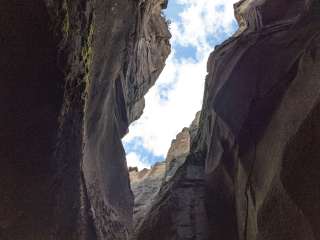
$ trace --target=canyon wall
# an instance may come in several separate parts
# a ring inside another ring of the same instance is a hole
[[[160,12],[167,4],[165,0],[136,1],[132,0],[112,0],[108,1],[96,0],[45,0],[23,1],[13,0],[1,2],[0,24],[1,28],[0,39],[2,46],[0,65],[1,80],[0,97],[1,120],[0,149],[1,168],[0,187],[0,240],[38,240],[42,239],[67,240],[95,239],[126,240],[131,230],[133,201],[121,138],[128,130],[129,123],[141,116],[144,105],[144,95],[153,84],[163,69],[165,60],[170,52],[168,25]]]
[[[165,239],[179,240],[204,239],[208,239],[208,223],[205,202],[206,187],[205,176],[204,151],[199,148],[199,144],[198,134],[199,128],[200,112],[198,112],[194,120],[189,128],[184,128],[172,142],[162,169],[161,178],[156,180],[157,188],[152,190],[152,198],[149,191],[145,193],[146,188],[150,190],[150,184],[149,176],[140,178],[137,182],[136,176],[142,175],[146,170],[130,174],[132,188],[135,196],[135,208],[134,217],[136,221],[134,227],[134,233],[131,238],[132,240]],[[146,172],[153,172],[153,168]]]
[[[168,26],[160,11],[167,6],[167,0],[41,0],[25,1],[1,1],[0,28],[0,40],[3,47],[0,59],[1,86],[0,91],[1,127],[0,146],[0,239],[7,240],[125,240],[129,239],[140,240],[320,240],[320,150],[318,146],[320,141],[320,4],[319,0],[243,0],[235,5],[235,14],[240,27],[232,37],[216,48],[209,58],[202,111],[188,130],[184,129],[173,142],[165,162],[157,164],[150,170],[131,172],[132,189],[136,196],[135,208],[121,138],[127,133],[129,124],[141,115],[144,105],[144,96],[160,74],[170,50]]]
[[[191,137],[197,130],[200,114],[199,112],[189,128],[184,128],[176,137],[172,142],[170,149],[168,151],[166,159],[162,162],[157,163],[150,168],[152,169],[144,169],[140,171],[137,169],[133,169],[129,172],[130,174],[131,187],[135,197],[134,206],[134,217],[133,222],[134,232],[130,239],[143,239],[146,238],[136,235],[141,231],[140,228],[143,227],[148,220],[148,216],[155,211],[151,208],[159,202],[159,198],[162,198],[162,195],[168,195],[168,193],[162,189],[164,185],[171,184],[171,180],[176,174],[179,168],[185,163],[186,159],[190,152]],[[167,230],[165,226],[150,235],[145,237],[152,238],[152,234],[156,235]],[[169,217],[165,213],[157,212],[155,218],[162,217],[159,215],[163,214],[163,218]],[[167,205],[165,201],[163,205]]]
[[[239,24],[239,29],[232,37],[217,47],[208,60],[208,74],[206,78],[204,97],[198,132],[191,137],[191,150],[184,163],[169,181],[162,185],[149,213],[145,216],[140,227],[137,231],[137,240],[192,240],[222,239],[227,240],[320,240],[320,147],[319,123],[320,97],[320,2],[316,0],[243,0],[235,5],[235,14]]]

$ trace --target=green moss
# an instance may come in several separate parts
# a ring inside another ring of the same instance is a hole
[[[67,0],[64,0],[63,3],[62,8],[64,12],[64,17],[62,25],[62,30],[66,38],[68,37],[70,29],[70,21],[69,16],[68,5]]]
[[[92,21],[90,25],[87,37],[85,43],[84,47],[82,49],[82,58],[84,63],[85,73],[84,79],[85,83],[85,94],[87,95],[89,89],[90,81],[90,72],[92,63],[93,55],[93,49],[92,42],[93,44],[94,26],[94,21]]]

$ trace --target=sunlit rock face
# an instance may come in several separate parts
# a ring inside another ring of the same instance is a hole
[[[166,168],[165,181],[169,181],[172,176],[174,175],[177,170],[184,162],[186,158],[186,157],[190,152],[190,135],[189,130],[188,128],[184,128],[177,136],[175,140],[173,140],[169,149],[166,159]]]
[[[130,33],[128,47],[128,58],[126,64],[126,68],[124,69],[122,83],[125,90],[125,98],[128,118],[130,123],[141,116],[144,106],[144,96],[157,79],[165,66],[165,61],[170,53],[171,50],[169,40],[171,36],[166,21],[162,16],[162,9],[167,8],[167,0],[138,0],[136,4],[135,27]]]
[[[190,152],[181,166],[169,180],[163,184],[148,213],[137,231],[138,240],[198,239],[259,240],[313,240],[320,239],[320,150],[319,120],[320,80],[320,2],[303,0],[265,0],[257,1],[243,0],[235,5],[235,11],[240,27],[236,34],[215,49],[208,61],[208,74],[206,78],[204,99],[198,134],[192,135]]]
[[[131,188],[134,195],[134,210],[133,223],[134,229],[139,225],[142,219],[146,213],[149,209],[162,184],[165,174],[166,164],[165,162],[156,163],[151,169],[144,169],[140,171],[131,171],[129,172],[131,184]]]
[[[130,176],[131,186],[135,198],[134,205],[134,226],[135,232],[141,227],[142,221],[149,213],[154,202],[158,196],[160,189],[164,183],[169,181],[175,174],[180,166],[185,162],[187,156],[190,152],[190,133],[193,126],[189,128],[184,128],[176,137],[172,142],[171,146],[169,150],[166,158],[164,162],[157,163],[150,168],[152,169],[144,169],[140,171],[133,169],[129,172]],[[138,236],[134,235],[131,239],[135,239]]]
[[[186,158],[190,151],[190,128],[185,128],[177,135],[175,140],[173,140],[165,161],[157,163],[150,168],[152,169],[143,169],[139,172],[136,168],[129,172],[131,184],[131,188],[133,192],[135,200],[134,201],[134,215],[133,224],[135,232],[139,228],[142,223],[142,221],[148,214],[158,195],[160,189],[164,183],[164,182],[169,181],[172,176],[174,176],[179,167],[183,164]],[[136,238],[136,236],[132,236],[132,240]]]
[[[96,0],[39,0],[23,2],[15,0],[1,3],[1,42],[4,46],[0,62],[1,84],[0,90],[1,114],[0,155],[1,163],[0,192],[0,239],[29,240],[41,239],[64,240],[100,239],[121,240],[128,239],[132,222],[133,200],[121,138],[127,131],[129,123],[140,116],[143,108],[143,96],[154,83],[164,66],[164,62],[170,51],[169,39],[170,35],[165,20],[161,15],[161,9],[167,6],[164,0],[135,1],[113,0],[108,1]]]
[[[134,233],[131,239],[135,240],[144,239],[168,239],[165,237],[179,237],[182,239],[187,239],[194,234],[206,236],[206,225],[202,223],[202,219],[205,215],[204,200],[204,167],[197,160],[190,157],[191,143],[191,138],[198,129],[200,111],[189,128],[185,128],[177,135],[175,140],[173,140],[165,161],[154,165],[150,170],[144,169],[140,172],[131,170],[130,174],[131,186],[135,197],[134,218]],[[192,231],[191,227],[196,230]],[[189,163],[185,164],[187,160]]]

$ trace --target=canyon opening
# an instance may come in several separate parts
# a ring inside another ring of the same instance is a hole
[[[170,42],[171,48],[171,53],[168,57],[164,68],[155,84],[146,95],[144,111],[138,120],[132,123],[129,128],[129,132],[125,137],[123,142],[126,153],[127,164],[129,168],[129,176],[134,197],[134,204],[133,225],[134,233],[139,232],[143,221],[160,196],[159,191],[169,180],[184,163],[190,151],[191,135],[197,132],[204,89],[204,82],[207,72],[206,65],[209,55],[213,50],[215,46],[220,44],[239,29],[234,16],[233,3],[237,1],[212,0],[177,1],[173,0],[168,2],[167,8],[162,10],[162,15],[166,18],[171,36]],[[190,203],[184,202],[187,208]],[[181,127],[192,125],[188,127]]]

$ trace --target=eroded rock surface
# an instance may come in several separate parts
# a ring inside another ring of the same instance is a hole
[[[0,40],[3,47],[0,59],[1,86],[0,91],[1,126],[0,173],[0,240],[96,240],[100,239],[121,240],[131,239],[140,240],[320,240],[320,137],[319,133],[320,93],[320,0],[242,0],[234,6],[240,29],[232,37],[216,48],[209,58],[202,113],[190,128],[180,133],[169,151],[167,161],[156,165],[153,169],[131,173],[133,190],[136,195],[134,235],[129,236],[132,229],[133,200],[121,137],[128,131],[128,125],[141,115],[144,104],[143,96],[154,83],[164,66],[164,62],[170,51],[169,32],[160,11],[168,3],[164,0],[107,0],[44,0],[24,1],[13,0],[1,2],[0,26]]]
[[[262,239],[266,240],[295,239],[319,239],[319,217],[315,217],[315,212],[319,213],[319,176],[314,175],[314,171],[320,171],[320,162],[316,160],[317,152],[312,146],[320,141],[318,137],[310,132],[317,132],[317,126],[312,124],[314,113],[318,109],[320,91],[319,78],[320,60],[318,52],[320,41],[320,1],[270,1],[243,1],[236,5],[237,13],[245,20],[247,27],[239,36],[231,39],[216,49],[209,59],[204,102],[204,113],[202,117],[203,128],[201,133],[205,140],[207,148],[206,167],[208,214],[211,227],[210,238],[217,237],[228,239]],[[312,139],[303,146],[294,144],[300,141],[306,141]],[[219,192],[220,198],[215,197]]]
[[[161,162],[156,164],[150,169],[144,169],[140,171],[133,171],[129,172],[131,184],[131,188],[133,192],[134,196],[134,213],[133,224],[134,230],[140,223],[142,218],[143,218],[150,207],[161,186],[162,183],[165,176],[166,162]]]
[[[160,11],[167,5],[165,0],[134,1],[114,0],[107,1],[97,0],[48,0],[22,1],[14,0],[1,2],[0,24],[1,28],[0,40],[3,47],[0,60],[1,85],[0,91],[1,121],[1,148],[0,152],[1,166],[0,189],[0,240],[36,240],[44,239],[63,240],[98,239],[123,240],[128,239],[132,221],[133,197],[130,189],[128,173],[121,138],[127,131],[129,123],[140,116],[143,108],[143,96],[154,83],[164,66],[164,62],[170,51],[168,27]]]
[[[137,239],[142,240],[202,239],[245,240],[313,240],[320,239],[320,175],[319,146],[320,60],[320,1],[296,0],[291,1],[281,0],[243,0],[235,5],[235,11],[240,27],[235,35],[216,48],[209,58],[204,99],[198,134],[191,136],[191,150],[184,163],[168,182],[163,185],[151,208],[137,232]]]
[[[198,215],[197,219],[203,214],[204,208],[203,195],[204,197],[204,170],[200,163],[188,156],[190,155],[191,143],[191,138],[197,130],[200,116],[200,111],[189,128],[184,128],[176,137],[172,142],[165,161],[154,165],[150,170],[146,169],[139,171],[134,170],[130,172],[131,186],[135,197],[134,216],[134,234],[131,239],[150,239],[154,238],[159,239],[165,236],[171,236],[171,229],[178,228],[179,236],[186,240],[191,234],[188,228],[195,223],[193,216]],[[183,167],[186,161],[192,162],[193,166]],[[195,210],[191,213],[188,212],[193,208]],[[146,231],[150,228],[152,232]],[[194,226],[195,229],[200,226]],[[170,207],[170,210],[166,209]]]

